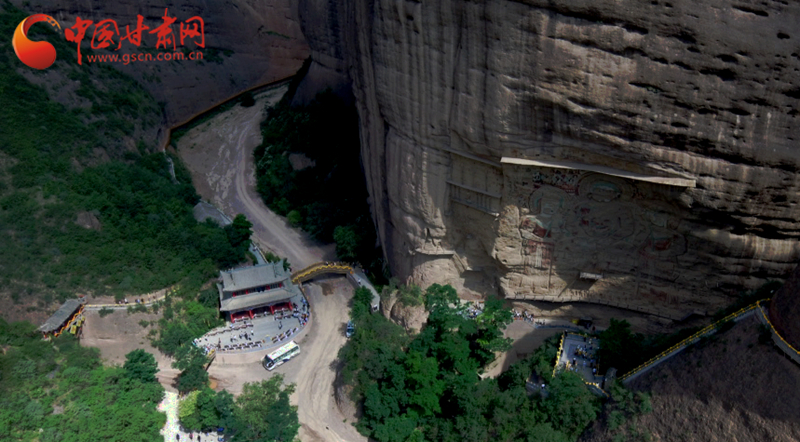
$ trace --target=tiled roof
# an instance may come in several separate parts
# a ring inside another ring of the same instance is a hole
[[[224,291],[235,291],[242,290],[270,284],[286,280],[290,278],[290,273],[284,270],[282,261],[277,263],[270,263],[220,272],[222,279]]]
[[[43,332],[48,333],[58,330],[70,316],[78,310],[81,305],[80,301],[76,299],[69,299],[49,318],[38,329]]]
[[[291,286],[290,290],[280,289],[272,290],[259,293],[244,295],[230,298],[221,301],[220,311],[227,312],[235,312],[243,309],[259,307],[290,299],[299,293],[295,286]]]

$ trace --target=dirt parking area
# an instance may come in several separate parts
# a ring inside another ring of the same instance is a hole
[[[152,327],[157,327],[157,321],[161,318],[161,314],[143,313],[128,314],[126,310],[119,309],[101,318],[98,310],[85,310],[86,321],[83,327],[83,334],[81,338],[81,345],[88,347],[95,347],[99,349],[103,360],[106,365],[122,365],[125,361],[125,355],[134,350],[141,348],[154,355],[160,371],[156,374],[160,382],[168,391],[175,391],[173,384],[179,371],[171,368],[172,358],[166,356],[150,344],[147,334]],[[144,320],[149,324],[145,328],[142,324]]]

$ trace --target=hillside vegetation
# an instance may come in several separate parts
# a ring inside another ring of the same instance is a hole
[[[155,379],[156,365],[153,356],[140,350],[132,365],[130,353],[124,367],[103,367],[97,349],[81,347],[73,336],[65,334],[51,342],[42,341],[30,323],[20,322],[9,324],[0,318],[0,343],[4,350],[0,357],[0,440],[9,441],[54,442],[58,441],[87,442],[105,441],[148,442],[161,439],[159,432],[166,421],[166,416],[156,410],[165,390]]]
[[[487,300],[483,314],[469,320],[463,307],[458,307],[456,291],[451,287],[434,284],[427,289],[424,296],[426,307],[430,313],[427,324],[417,336],[410,336],[401,328],[380,315],[370,313],[370,292],[362,288],[356,291],[352,313],[357,332],[338,353],[343,365],[340,375],[344,383],[353,387],[353,399],[361,405],[363,412],[356,426],[361,433],[381,442],[448,441],[500,441],[561,442],[574,441],[596,417],[600,409],[600,402],[585,386],[583,380],[572,372],[564,372],[551,379],[552,367],[557,351],[557,341],[548,341],[528,359],[514,364],[498,379],[480,379],[482,368],[495,357],[495,352],[508,349],[509,344],[500,331],[513,319],[500,300]],[[547,385],[547,395],[540,395],[538,387],[532,396],[526,389],[526,382],[532,370],[542,375]]]
[[[315,239],[324,242],[336,242],[336,251],[339,259],[350,262],[360,261],[377,277],[384,277],[382,253],[376,246],[376,236],[369,210],[367,189],[361,164],[358,131],[358,118],[355,108],[347,105],[330,91],[317,94],[316,99],[307,106],[291,108],[286,97],[275,107],[268,109],[268,116],[262,126],[263,142],[254,152],[258,182],[257,189],[270,209],[283,216],[293,225],[303,228]],[[292,156],[306,159],[305,167],[297,167],[300,161],[292,162]]]
[[[0,291],[16,300],[48,302],[80,293],[130,295],[154,290],[187,279],[204,279],[214,274],[216,266],[228,266],[242,259],[219,226],[196,223],[190,210],[198,198],[186,170],[176,163],[177,180],[172,180],[164,154],[155,154],[155,136],[161,117],[161,108],[138,83],[105,64],[75,64],[75,46],[42,25],[33,27],[34,39],[46,39],[56,46],[59,56],[54,66],[40,73],[21,64],[15,57],[9,39],[0,40],[0,215]],[[5,3],[0,6],[0,35],[10,35],[26,14]]]

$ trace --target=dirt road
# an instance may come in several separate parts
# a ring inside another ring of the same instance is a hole
[[[260,123],[264,118],[265,104],[275,104],[287,90],[286,85],[257,94],[257,104],[248,108],[236,106],[189,131],[178,141],[178,153],[191,172],[195,186],[202,197],[215,205],[232,218],[239,213],[245,214],[253,224],[254,240],[266,249],[288,258],[294,269],[299,269],[316,262],[335,258],[334,247],[313,242],[302,231],[293,228],[266,207],[255,189],[256,181],[252,157],[255,147],[261,142]]]
[[[334,259],[334,247],[316,244],[302,232],[287,225],[284,220],[267,209],[255,190],[255,179],[252,157],[253,150],[260,142],[260,123],[264,116],[264,107],[267,102],[274,103],[286,92],[284,87],[256,95],[257,104],[249,108],[237,106],[188,132],[178,143],[178,153],[192,173],[194,183],[203,198],[219,207],[228,215],[232,217],[239,213],[245,214],[253,224],[254,240],[263,247],[288,258],[294,269],[298,269],[316,262]],[[272,372],[267,372],[257,363],[211,367],[210,374],[236,395],[244,382],[257,381],[277,372],[285,375],[286,381],[296,383],[297,389],[291,400],[297,405],[301,427],[299,437],[304,441],[354,442],[368,440],[355,431],[336,406],[333,396],[334,364],[339,349],[345,342],[343,331],[348,315],[348,301],[352,294],[352,289],[343,277],[325,282],[332,287],[328,296],[323,295],[321,288],[316,284],[307,285],[307,294],[312,310],[312,321],[306,334],[297,341],[302,350],[301,355]]]

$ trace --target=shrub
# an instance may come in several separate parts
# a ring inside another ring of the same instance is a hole
[[[302,221],[302,217],[299,211],[297,210],[291,210],[287,215],[287,221],[294,227],[296,227],[300,225]]]
[[[129,305],[128,305],[127,309],[127,313],[129,314],[142,313],[147,313],[148,311],[147,307],[142,303],[137,303]]]
[[[98,311],[98,313],[100,317],[104,317],[113,313],[114,313],[115,310],[110,308],[104,307]]]

